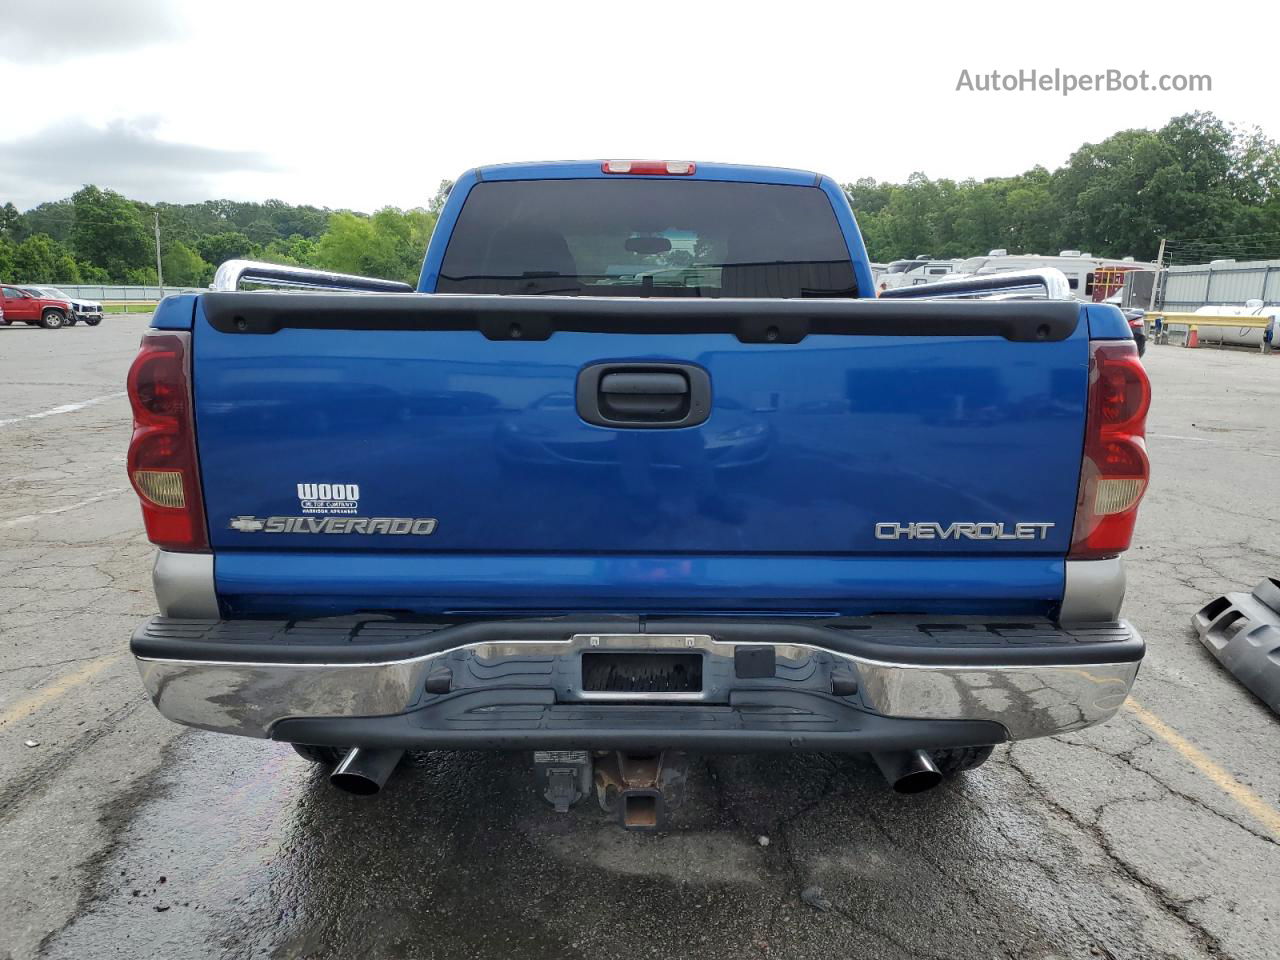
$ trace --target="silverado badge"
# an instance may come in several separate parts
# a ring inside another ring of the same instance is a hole
[[[434,532],[437,522],[435,518],[311,516],[273,516],[264,518],[242,515],[230,519],[229,528],[244,533],[345,534],[384,535],[429,535]]]

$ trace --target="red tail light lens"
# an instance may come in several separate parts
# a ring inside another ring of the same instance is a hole
[[[1150,469],[1145,446],[1145,422],[1151,399],[1150,382],[1137,354],[1136,345],[1129,341],[1091,343],[1086,433],[1070,557],[1082,560],[1113,556],[1129,548],[1137,516],[1137,507],[1147,487]]]
[[[695,172],[696,166],[692,161],[653,161],[631,160],[609,160],[602,163],[602,172],[609,174],[688,176]]]
[[[189,333],[146,333],[127,377],[127,388],[133,412],[134,428],[127,456],[129,478],[140,499],[145,527],[151,542],[164,549],[194,552],[208,550],[208,541],[196,460],[189,355]]]

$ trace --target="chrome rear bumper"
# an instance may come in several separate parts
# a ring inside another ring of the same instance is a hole
[[[569,632],[561,638],[520,638],[519,620],[505,626],[511,638],[460,643],[401,658],[361,660],[358,644],[344,645],[340,659],[301,643],[274,645],[269,659],[159,657],[155,640],[133,643],[144,684],[161,714],[177,722],[209,730],[269,738],[280,722],[313,718],[389,717],[440,706],[447,700],[501,693],[508,706],[514,693],[528,694],[528,711],[551,711],[558,705],[625,706],[629,717],[646,707],[681,705],[685,719],[750,701],[755,709],[800,709],[798,703],[858,711],[889,719],[995,722],[1014,741],[1082,728],[1109,719],[1121,706],[1133,685],[1142,657],[1142,641],[1127,623],[1117,622],[1059,631],[1073,642],[1040,632],[1041,643],[983,643],[953,647],[920,644],[915,656],[909,644],[878,641],[871,626],[847,642],[834,631],[808,626],[776,625],[781,636],[801,629],[805,642],[756,640],[771,624],[757,624],[746,639],[710,623],[703,632]],[[695,652],[704,656],[706,682],[700,692],[675,694],[615,694],[583,690],[581,664],[583,652]],[[745,648],[764,652],[774,666],[772,675],[743,678],[735,656]],[[264,636],[262,625],[247,622],[251,638]],[[458,628],[426,632],[445,641]],[[260,654],[263,646],[245,642],[246,655]],[[846,650],[819,643],[826,634]],[[197,621],[165,621],[181,630]],[[479,723],[483,714],[472,711],[465,723]],[[985,640],[986,634],[968,630],[965,636]],[[661,726],[661,709],[651,715]]]

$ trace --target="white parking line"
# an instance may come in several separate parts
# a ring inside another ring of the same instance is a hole
[[[69,512],[91,504],[99,502],[117,494],[124,492],[127,488],[110,488],[98,495],[78,502],[47,510],[41,512],[0,521],[0,529],[12,527],[36,521],[46,517]]]
[[[1157,434],[1153,433],[1148,435],[1152,438],[1177,440],[1212,443],[1219,442],[1217,438],[1212,438],[1178,435]]]
[[[40,412],[20,417],[0,420],[0,427],[30,420],[40,419],[60,414],[75,412],[79,410],[125,396],[127,392],[122,391],[75,403],[66,404]]]

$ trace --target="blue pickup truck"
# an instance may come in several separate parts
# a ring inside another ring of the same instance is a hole
[[[127,378],[135,424],[127,465],[157,557],[153,576],[160,614],[138,627],[130,642],[148,692],[165,717],[203,729],[288,742],[353,792],[376,793],[406,750],[479,749],[532,752],[537,787],[561,810],[592,792],[629,827],[656,828],[679,795],[682,751],[867,751],[896,790],[912,793],[984,761],[995,744],[1082,728],[1113,716],[1128,695],[1145,650],[1141,636],[1121,616],[1123,565],[1149,472],[1143,436],[1151,392],[1127,324],[1115,307],[1075,303],[1056,272],[946,282],[876,298],[867,255],[848,202],[835,181],[809,172],[700,163],[608,161],[479,167],[458,179],[431,238],[416,290],[404,284],[238,260],[222,266],[212,292],[164,299]]]

